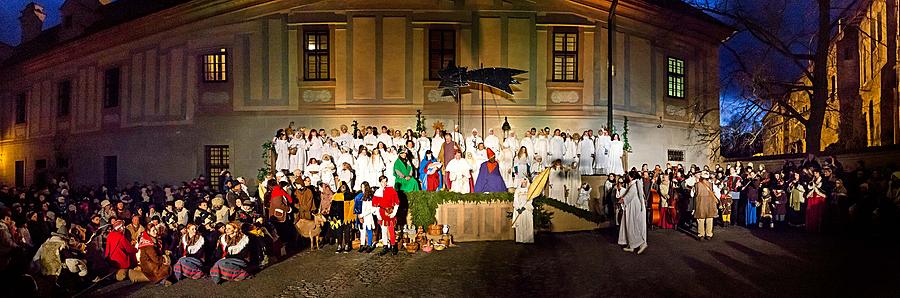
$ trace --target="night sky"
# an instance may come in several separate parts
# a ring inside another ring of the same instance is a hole
[[[44,29],[52,27],[60,23],[60,18],[59,8],[65,0],[41,0],[37,1],[27,0],[0,0],[0,31],[0,42],[12,45],[19,45],[21,32],[18,19],[24,6],[31,2],[35,2],[41,5],[47,15],[44,25]]]

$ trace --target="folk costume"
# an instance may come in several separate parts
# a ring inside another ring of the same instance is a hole
[[[180,280],[183,278],[198,279],[202,278],[206,275],[202,269],[203,265],[203,247],[205,243],[205,238],[198,233],[192,240],[187,234],[183,235],[180,242],[183,256],[179,258],[174,267],[174,273],[176,280]]]
[[[249,237],[238,230],[236,237],[231,238],[227,235],[222,235],[219,240],[218,249],[222,254],[222,258],[217,261],[210,270],[210,276],[215,284],[219,284],[227,280],[234,281],[240,281],[248,278],[250,275],[247,270],[248,264],[245,258],[247,253],[247,246],[249,243]]]
[[[810,188],[806,194],[806,201],[807,205],[805,217],[806,230],[812,232],[820,232],[825,213],[826,206],[825,201],[825,192],[822,188],[822,176],[814,178],[816,179],[810,182]]]

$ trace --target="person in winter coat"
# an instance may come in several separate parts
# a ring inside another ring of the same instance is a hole
[[[139,239],[137,245],[139,252],[139,267],[135,269],[129,270],[128,277],[133,282],[142,282],[159,283],[167,285],[172,283],[166,279],[171,273],[171,262],[168,255],[163,254],[161,243],[157,238],[159,230],[158,225],[151,223]]]
[[[124,280],[127,276],[128,269],[132,268],[136,263],[135,256],[138,250],[126,237],[124,233],[124,222],[118,219],[112,219],[113,230],[108,233],[104,257],[105,256],[113,269],[117,270],[116,277],[117,280]]]

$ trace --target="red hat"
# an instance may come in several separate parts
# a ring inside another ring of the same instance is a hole
[[[488,148],[487,151],[487,156],[490,160],[491,159],[495,157],[495,154],[492,149]]]

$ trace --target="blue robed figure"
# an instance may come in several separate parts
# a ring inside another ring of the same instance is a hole
[[[421,189],[425,191],[435,191],[441,189],[443,186],[442,164],[435,158],[431,150],[427,150],[425,155],[419,165],[419,177],[421,185]]]
[[[499,166],[494,153],[489,147],[487,150],[488,161],[484,162],[480,167],[479,173],[474,188],[474,192],[508,192],[507,188],[500,172]]]

